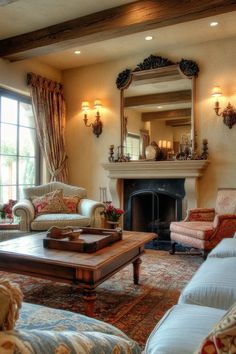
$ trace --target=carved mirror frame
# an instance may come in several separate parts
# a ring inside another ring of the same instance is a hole
[[[129,87],[133,80],[149,79],[162,78],[166,76],[166,81],[172,75],[179,74],[192,80],[192,95],[191,99],[192,103],[191,118],[191,143],[193,156],[196,150],[195,111],[195,80],[199,72],[199,68],[195,61],[185,59],[181,59],[180,62],[173,62],[166,58],[159,56],[151,55],[145,59],[139,64],[138,64],[134,70],[126,69],[119,73],[116,81],[116,85],[120,92],[120,121],[121,137],[120,135],[121,149],[120,148],[121,155],[120,160],[126,161],[124,154],[124,147],[126,135],[126,130],[127,120],[124,115],[124,94],[125,90]]]

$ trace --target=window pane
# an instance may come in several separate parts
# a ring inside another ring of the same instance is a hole
[[[16,157],[14,156],[4,156],[2,155],[0,160],[1,164],[0,181],[1,185],[5,185],[16,184]]]
[[[4,97],[2,97],[1,102],[1,121],[3,122],[17,124],[17,102],[16,100]]]
[[[35,160],[36,159],[28,157],[30,158],[25,157],[27,158],[20,158],[19,161],[19,184],[30,184],[34,185],[35,183]]]
[[[36,135],[35,123],[31,103],[22,102],[20,96],[18,98],[15,92],[13,96],[9,93],[3,94],[1,90],[0,97],[0,203],[7,202],[10,198],[15,199],[19,199],[23,198],[23,188],[27,186],[32,186],[38,183],[39,173],[38,169],[39,149],[38,143]]]
[[[8,124],[1,124],[1,144],[0,148],[1,150],[1,154],[5,154],[14,155],[17,153],[17,126],[12,125]]]
[[[18,188],[18,194],[17,194],[19,199],[23,199],[24,197],[23,189],[26,187],[32,187],[36,185],[34,184],[29,184],[31,185],[25,184],[27,185],[19,185]]]
[[[20,127],[19,130],[19,155],[22,156],[35,156],[35,145],[36,143],[35,130],[34,130],[30,128],[24,128]]]
[[[128,135],[126,141],[127,145],[126,146],[126,154],[130,156],[131,160],[137,160],[139,159],[140,151],[140,138],[133,135]]]
[[[12,186],[1,186],[0,189],[0,199],[2,203],[5,203],[9,201],[9,199],[10,199],[16,200],[16,186],[14,185],[10,185]]]
[[[32,106],[29,104],[21,102],[20,105],[19,123],[19,124],[23,126],[30,127],[34,128],[35,126],[34,116],[33,115]]]

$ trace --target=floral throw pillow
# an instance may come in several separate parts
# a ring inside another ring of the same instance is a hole
[[[206,337],[198,350],[195,354],[226,354],[230,353],[232,354],[236,353],[236,302],[222,318],[214,327],[207,337]]]
[[[81,199],[77,196],[64,196],[63,199],[63,201],[65,205],[67,208],[67,213],[77,213],[77,207],[80,200]]]
[[[68,209],[65,204],[63,200],[63,191],[61,190],[56,190],[54,191],[41,196],[30,197],[35,209],[36,215],[52,213],[67,213]]]

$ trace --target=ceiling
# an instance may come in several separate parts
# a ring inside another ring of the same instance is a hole
[[[69,49],[46,55],[36,57],[41,61],[59,69],[63,70],[84,65],[113,60],[143,52],[156,54],[171,46],[172,48],[177,47],[230,37],[236,37],[236,28],[235,24],[236,16],[236,10],[228,13],[160,28],[128,35],[117,38],[102,41],[85,45],[81,45],[78,47],[74,45]],[[0,0],[0,40],[39,29],[107,9],[133,2],[129,0],[64,0]],[[154,36],[152,41],[145,41],[144,39],[147,34]],[[219,25],[215,27],[208,25],[213,21],[218,21]],[[75,49],[82,52],[78,55],[74,54]]]

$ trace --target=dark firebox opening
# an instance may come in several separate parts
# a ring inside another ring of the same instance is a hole
[[[124,221],[124,227],[126,230],[150,232],[154,232],[158,234],[158,240],[170,240],[170,222],[176,220],[181,220],[182,216],[182,200],[184,196],[184,179],[179,179],[157,180],[125,180],[124,183],[125,212]]]

